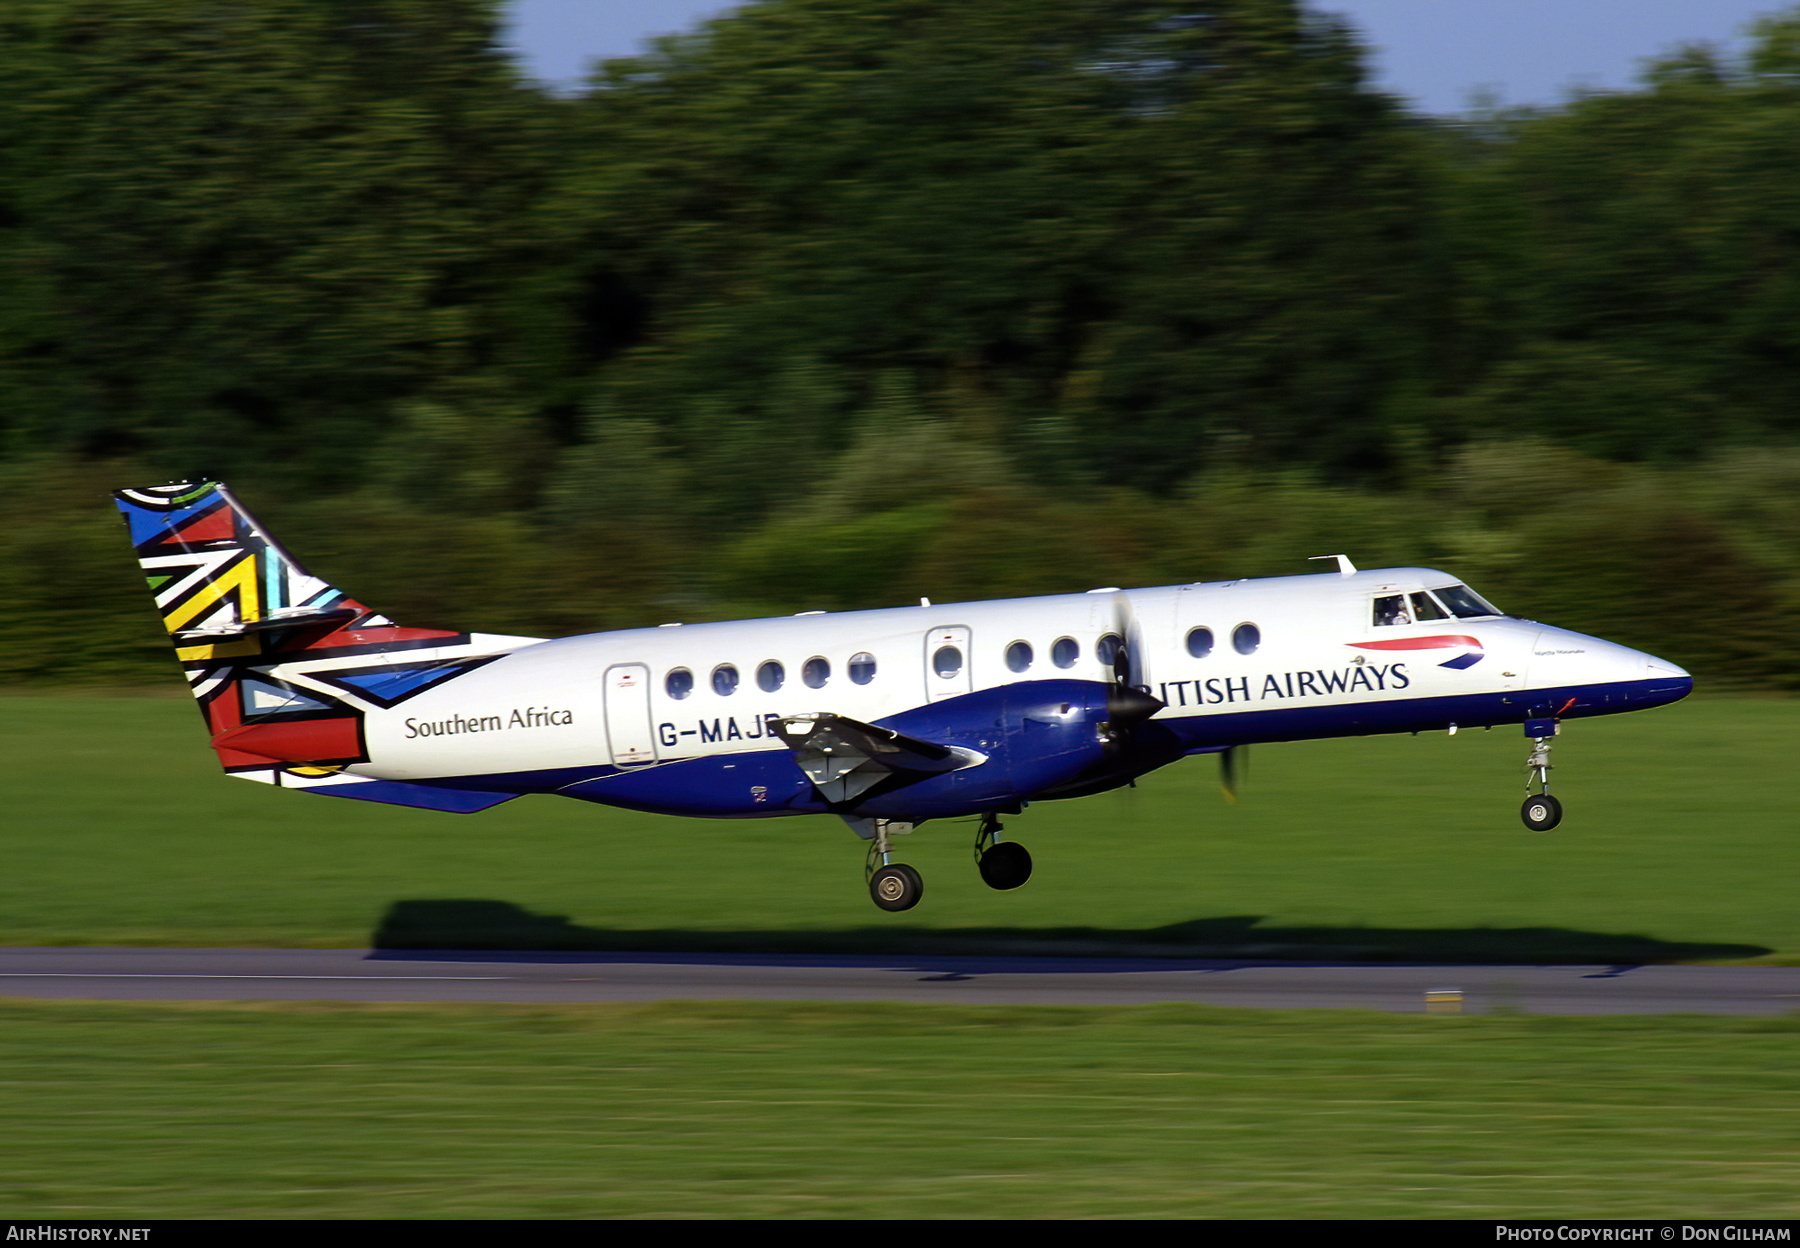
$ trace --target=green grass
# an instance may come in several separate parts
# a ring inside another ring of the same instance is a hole
[[[894,917],[873,909],[862,884],[862,845],[832,818],[707,822],[637,814],[536,796],[475,816],[441,815],[285,792],[220,776],[192,705],[178,698],[18,696],[0,698],[0,944],[363,945],[379,928],[400,943],[839,949],[918,947],[1102,949],[1136,944],[1242,953],[1551,960],[1800,959],[1800,766],[1800,701],[1700,698],[1653,713],[1571,723],[1558,743],[1555,787],[1570,812],[1560,830],[1535,836],[1518,825],[1525,743],[1516,730],[1256,747],[1243,804],[1224,805],[1211,759],[1188,760],[1118,794],[1038,806],[1007,823],[1037,858],[1037,877],[1016,894],[983,888],[969,862],[969,824],[928,824],[900,846],[928,883],[920,908]]]
[[[1800,1208],[1800,1021],[1685,1018],[1406,1017],[1154,1006],[1118,1010],[800,1004],[525,1006],[174,1005],[0,1001],[0,1120],[9,1159],[0,1173],[0,1217],[1022,1217],[1797,1217]]]
[[[1800,1020],[1436,1017],[1171,1007],[1075,1009],[783,1004],[523,1006],[227,1005],[0,1001],[0,1217],[1190,1216],[1421,1217],[1800,1217]],[[466,818],[287,794],[218,775],[191,704],[171,698],[29,696],[0,698],[0,944],[361,945],[375,933],[503,944],[800,948],[1178,948],[1444,957],[1800,957],[1796,877],[1800,702],[1750,699],[1692,701],[1658,713],[1570,725],[1557,753],[1568,822],[1547,837],[1517,827],[1523,741],[1513,732],[1259,747],[1243,805],[1224,806],[1206,759],[1173,768],[1126,793],[1036,807],[1009,826],[1037,855],[1039,876],[1014,895],[981,888],[967,858],[967,825],[929,825],[903,845],[929,882],[924,904],[902,917],[875,912],[861,886],[861,845],[831,819],[704,824],[536,797]]]

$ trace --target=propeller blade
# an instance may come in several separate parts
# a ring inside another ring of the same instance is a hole
[[[1238,803],[1238,788],[1240,783],[1248,777],[1248,746],[1230,746],[1219,754],[1220,763],[1221,787],[1227,802],[1234,805]]]
[[[1111,661],[1113,681],[1106,698],[1108,722],[1105,734],[1110,752],[1115,754],[1128,748],[1133,729],[1165,708],[1167,704],[1138,687],[1141,670],[1133,670],[1134,625],[1129,598],[1123,592],[1115,591],[1113,596],[1114,634],[1119,639]]]
[[[1143,683],[1141,665],[1137,664],[1139,638],[1129,596],[1122,591],[1113,595],[1113,631],[1121,640],[1112,662],[1114,682],[1122,686],[1135,686]]]

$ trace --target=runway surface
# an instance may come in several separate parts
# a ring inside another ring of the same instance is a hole
[[[1358,1008],[1402,1012],[1483,1012],[1500,1008],[1544,1014],[1668,1013],[1780,1014],[1800,1009],[1800,967],[1590,966],[1450,966],[1092,958],[593,953],[374,952],[362,950],[82,948],[0,948],[0,996],[116,1000],[325,1000],[379,1002],[638,1002],[668,1000],[812,1000],[1006,1004],[1117,1005],[1180,1001],[1263,1008]]]

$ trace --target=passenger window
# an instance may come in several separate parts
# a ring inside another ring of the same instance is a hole
[[[876,675],[877,665],[874,656],[866,652],[859,652],[851,657],[847,666],[847,672],[852,682],[861,685],[868,685]]]
[[[1254,623],[1242,623],[1233,632],[1233,645],[1239,654],[1248,655],[1256,651],[1260,644],[1260,630]]]
[[[1374,600],[1373,621],[1376,626],[1389,626],[1409,624],[1413,622],[1404,594],[1378,597]]]
[[[947,679],[952,678],[959,674],[963,665],[963,654],[957,646],[942,646],[934,653],[932,661],[933,669],[937,676]]]
[[[1007,668],[1016,673],[1023,673],[1031,667],[1034,658],[1032,646],[1024,641],[1016,641],[1008,647],[1006,654]]]
[[[1415,592],[1409,595],[1413,606],[1413,613],[1415,621],[1425,621],[1445,619],[1450,617],[1429,593]]]
[[[785,679],[785,670],[781,663],[772,660],[763,662],[758,668],[757,679],[759,688],[766,692],[774,693],[783,687]]]
[[[830,662],[822,657],[813,657],[804,664],[802,672],[803,681],[809,688],[818,689],[824,687],[830,678]]]
[[[665,680],[665,690],[672,699],[681,700],[687,698],[694,688],[694,676],[687,668],[675,668],[668,673]]]
[[[1205,658],[1211,653],[1214,646],[1214,636],[1211,629],[1203,626],[1194,628],[1187,634],[1186,643],[1188,653],[1195,658]]]
[[[1098,661],[1104,666],[1110,668],[1113,664],[1123,643],[1122,639],[1116,634],[1108,633],[1098,639],[1095,648],[1095,654]]]
[[[1074,667],[1079,657],[1079,646],[1073,638],[1066,637],[1058,639],[1052,646],[1052,660],[1056,667],[1066,669]]]
[[[730,696],[735,692],[739,684],[739,674],[734,665],[724,664],[715,668],[712,674],[712,687],[718,696]]]

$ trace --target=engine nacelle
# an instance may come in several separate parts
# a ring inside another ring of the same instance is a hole
[[[979,765],[903,784],[882,784],[857,804],[855,814],[916,822],[1003,808],[1123,766],[1138,775],[1176,756],[1160,748],[1143,749],[1168,734],[1145,722],[1164,704],[1139,690],[1094,681],[1048,680],[1019,683],[948,699],[878,721],[880,726],[942,745],[960,747],[986,757]]]

